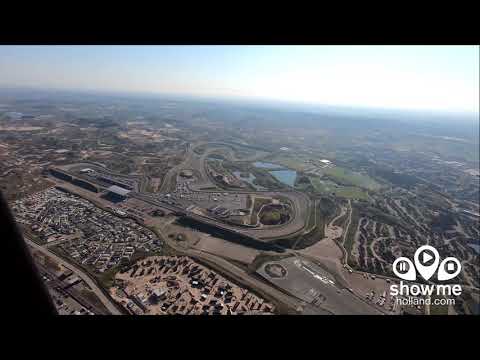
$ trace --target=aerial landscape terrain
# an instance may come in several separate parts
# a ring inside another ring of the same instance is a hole
[[[478,314],[480,294],[479,120],[438,121],[433,113],[302,107],[296,106],[190,98],[2,88],[0,92],[0,190],[5,197],[60,314],[238,314],[387,315],[440,313],[457,314]],[[400,282],[391,265],[401,255],[412,259],[417,248],[423,245],[435,246],[442,258],[457,257],[463,269],[455,281],[463,287],[462,295],[450,306],[399,305],[389,291],[391,284]]]

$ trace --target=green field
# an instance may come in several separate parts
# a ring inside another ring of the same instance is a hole
[[[446,157],[454,155],[464,161],[477,162],[479,161],[478,143],[470,139],[463,141],[457,141],[440,137],[414,136],[407,139],[402,138],[402,140],[396,142],[391,145],[394,150],[407,151],[415,153],[425,152],[435,154],[441,157]]]
[[[329,176],[336,182],[342,185],[349,186],[355,186],[363,188],[370,190],[376,190],[380,188],[380,184],[368,176],[358,173],[353,172],[344,168],[338,167],[336,166],[331,168],[327,168],[322,170],[324,174]]]
[[[316,210],[312,208],[306,229],[310,230],[309,232],[295,237],[282,239],[276,243],[280,246],[296,250],[305,248],[311,246],[317,242],[322,240],[325,236],[324,232],[325,224],[328,224],[334,217],[338,215],[340,210],[334,201],[326,197],[316,200],[314,206]]]
[[[341,187],[335,191],[336,196],[353,199],[368,200],[368,196],[366,192],[363,190],[359,188],[355,187]]]
[[[349,186],[358,187],[369,190],[378,190],[381,186],[379,183],[367,175],[355,172],[339,166],[333,166],[335,167],[324,168],[320,171],[326,176],[329,177],[332,181],[344,186]],[[302,154],[297,154],[294,156],[287,154],[277,154],[273,156],[267,157],[262,161],[265,161],[275,163],[296,171],[302,172],[311,165],[304,162],[307,160],[311,160],[312,156],[306,156]]]
[[[316,192],[324,194],[329,193],[334,193],[338,196],[350,199],[356,199],[367,200],[368,196],[365,190],[375,191],[381,188],[381,185],[369,176],[351,171],[345,168],[334,166],[334,167],[322,169],[323,179],[313,176],[309,176],[312,184]],[[270,157],[263,160],[282,165],[290,169],[300,172],[304,171],[308,165],[303,161],[308,159],[301,156],[293,157],[283,154]]]
[[[292,170],[301,171],[303,171],[307,166],[308,165],[303,162],[303,160],[301,156],[293,157],[287,155],[282,154],[280,157],[280,155],[276,155],[271,157],[267,157],[263,160],[261,161],[266,161],[286,167]]]
[[[259,197],[255,197],[251,214],[251,219],[250,223],[252,224],[256,224],[258,220],[258,212],[263,205],[270,204],[273,200],[270,198]]]
[[[322,180],[321,178],[317,177],[310,176],[309,178],[311,182],[311,183],[314,187],[315,191],[321,193],[330,193],[335,191],[338,187],[338,185],[337,185],[331,181],[327,180]]]
[[[327,180],[323,180],[317,177],[310,177],[311,182],[315,189],[315,191],[323,194],[330,193],[335,193],[336,196],[342,197],[350,199],[356,199],[367,200],[368,196],[366,192],[362,189],[354,186],[348,186],[338,185],[331,181]]]

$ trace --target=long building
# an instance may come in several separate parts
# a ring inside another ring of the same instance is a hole
[[[120,202],[125,200],[130,192],[130,190],[120,187],[116,185],[112,185],[112,186],[108,188],[106,194],[102,196],[105,199],[110,201],[114,203]]]
[[[55,177],[64,181],[70,182],[71,183],[84,189],[97,193],[99,192],[99,188],[93,184],[84,180],[74,177],[71,175],[61,170],[54,168],[50,168],[50,174]]]
[[[131,185],[124,183],[126,182],[121,182],[115,179],[113,179],[104,175],[101,175],[97,176],[97,179],[106,183],[112,185],[126,189],[131,190],[133,190],[133,187]]]

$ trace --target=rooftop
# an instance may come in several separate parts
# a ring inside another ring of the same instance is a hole
[[[113,185],[109,187],[108,190],[109,191],[119,195],[123,196],[127,195],[130,191],[130,190],[114,185]]]

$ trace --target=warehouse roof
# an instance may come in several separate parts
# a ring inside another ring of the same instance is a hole
[[[127,195],[130,191],[130,190],[114,185],[113,185],[108,188],[109,191],[119,195],[123,196]]]

